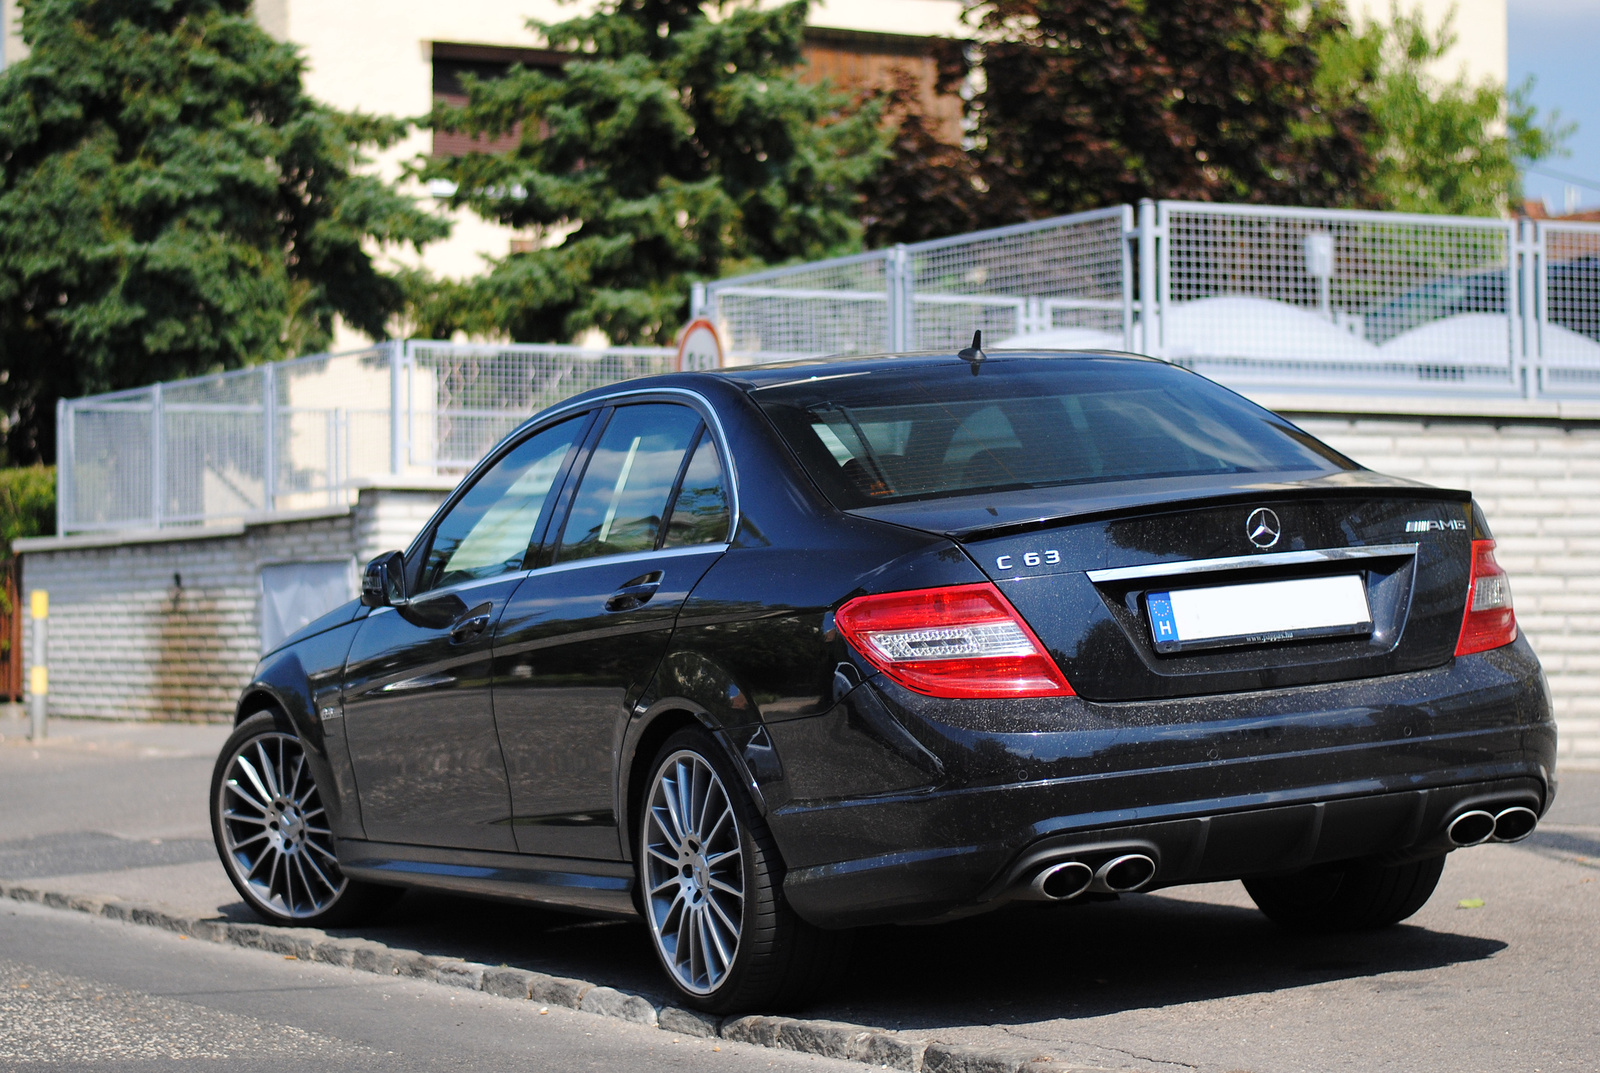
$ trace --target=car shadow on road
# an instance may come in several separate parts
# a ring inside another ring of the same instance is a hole
[[[828,993],[798,1015],[901,1029],[932,1029],[1079,1018],[1292,988],[1343,979],[1425,970],[1489,958],[1507,946],[1503,942],[1407,925],[1357,935],[1309,936],[1287,933],[1250,908],[1130,894],[1117,900],[1075,905],[1018,906],[962,921],[928,926],[867,928],[857,932],[851,966]],[[643,926],[637,921],[597,920],[517,905],[412,891],[381,924],[351,933],[430,953],[597,981],[666,1000],[667,993]],[[1377,986],[1404,989],[1408,982],[1394,979]]]

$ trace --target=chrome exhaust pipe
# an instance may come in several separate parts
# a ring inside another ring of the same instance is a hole
[[[1493,839],[1498,842],[1517,842],[1529,836],[1534,830],[1538,821],[1538,816],[1533,810],[1523,806],[1514,806],[1499,812],[1494,818]]]
[[[1481,844],[1494,836],[1496,827],[1496,817],[1484,810],[1471,810],[1456,817],[1447,825],[1446,832],[1448,838],[1455,846],[1466,847]]]
[[[1133,853],[1116,857],[1102,864],[1093,877],[1097,888],[1116,893],[1133,892],[1145,886],[1155,875],[1156,865],[1153,859],[1145,854]]]
[[[1040,871],[1030,884],[1034,891],[1046,899],[1060,901],[1075,897],[1087,890],[1094,878],[1094,872],[1084,863],[1077,861],[1066,861],[1053,864]]]

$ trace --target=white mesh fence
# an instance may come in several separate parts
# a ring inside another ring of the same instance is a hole
[[[347,503],[363,480],[385,475],[406,478],[460,475],[516,425],[547,405],[592,387],[671,369],[674,351],[657,348],[621,348],[599,351],[557,346],[483,346],[414,341],[331,355],[320,355],[119,393],[64,401],[59,408],[59,530],[64,533],[190,525]]]
[[[675,351],[663,348],[624,347],[595,350],[564,346],[454,344],[414,341],[407,344],[403,361],[403,396],[406,470],[434,473],[459,473],[471,467],[495,443],[527,417],[563,399],[595,387],[673,370]]]
[[[1526,341],[1539,376],[1538,389],[1543,394],[1579,393],[1600,395],[1600,225],[1557,222],[1538,223],[1536,245],[1539,269],[1534,275],[1539,287],[1531,302],[1535,315]]]
[[[1131,313],[1127,257],[1123,249],[1133,216],[1129,207],[1119,207],[752,274],[708,284],[703,311],[716,324],[727,354],[737,364],[815,356],[940,348],[968,343],[977,328],[990,343],[1052,329],[1083,332],[1079,345],[1123,345]]]
[[[731,365],[824,355],[961,347],[981,328],[986,348],[1117,348],[1164,357],[1235,387],[1347,394],[1413,392],[1504,396],[1600,396],[1600,225],[1173,202],[1145,203],[1036,222],[722,280],[695,291],[695,313],[713,319]],[[458,344],[410,341],[64,402],[59,406],[60,530],[74,532],[187,524],[348,502],[356,485],[372,476],[458,476],[520,421],[556,401],[597,386],[672,369],[669,349]]]
[[[1456,388],[1504,393],[1518,389],[1521,357],[1512,325],[1518,313],[1517,226],[1513,221],[1163,202],[1159,336],[1156,353],[1233,384],[1304,386],[1352,385],[1403,390],[1447,384]]]
[[[712,318],[734,363],[964,345],[979,328],[989,348],[1123,348],[1166,358],[1237,387],[1348,393],[1437,392],[1509,395],[1600,394],[1600,225],[1162,201],[1128,206],[732,278],[707,285],[697,313]]]

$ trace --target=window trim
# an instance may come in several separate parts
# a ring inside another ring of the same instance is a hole
[[[591,426],[582,465],[574,463],[568,472],[560,506],[562,513],[559,524],[552,518],[545,530],[535,569],[564,565],[555,561],[559,532],[565,526],[572,499],[587,467],[588,458],[615,409],[625,405],[654,402],[669,402],[688,406],[699,413],[701,433],[709,433],[723,473],[729,499],[729,522],[725,540],[719,543],[690,546],[698,550],[730,547],[741,522],[737,471],[717,411],[704,396],[686,388],[655,388],[619,392],[570,404],[572,409],[593,405],[600,417]],[[681,550],[661,548],[659,532],[657,547],[651,551],[623,553],[572,561],[572,565],[588,562],[613,562],[634,556],[646,556]],[[681,466],[669,505],[674,501],[685,470]],[[548,414],[554,420],[566,407],[559,406]],[[698,436],[691,444],[691,450],[699,444]],[[685,465],[690,461],[686,452]]]
[[[597,420],[606,410],[635,402],[663,401],[684,402],[699,412],[705,428],[712,433],[727,485],[729,500],[728,542],[693,546],[695,550],[727,549],[742,523],[738,468],[717,410],[703,394],[686,388],[657,387],[618,391],[556,404],[511,432],[473,467],[424,525],[405,551],[408,592],[415,586],[425,556],[421,549],[429,547],[437,524],[474,483],[506,453],[527,438],[576,415],[588,418],[583,434],[575,439],[585,463],[599,424]],[[537,539],[530,556],[524,560],[530,570],[547,569],[551,564],[550,528],[554,518],[542,514],[535,528]],[[577,488],[572,474],[577,467],[577,458],[569,456],[560,475],[560,491],[549,501],[562,511],[563,526],[569,494]],[[617,561],[622,556],[606,556],[577,562]],[[658,551],[625,554],[656,555],[678,549],[662,549]]]
[[[594,449],[618,410],[626,406],[652,403],[684,404],[676,400],[653,399],[640,396],[608,405],[592,427],[581,468],[574,467],[563,490],[563,512],[559,526],[549,524],[539,556],[539,567],[570,565],[594,561],[623,562],[627,557],[656,554],[666,550],[662,546],[687,468],[703,438],[711,430],[706,415],[698,406],[684,406],[699,417],[668,493],[661,526],[656,535],[654,547],[646,551],[613,553],[608,555],[591,556],[565,563],[559,560],[560,538],[568,521],[575,497],[585,475]],[[724,538],[720,543],[724,548],[729,544],[736,529],[733,523],[735,516],[730,504],[730,523]],[[722,464],[724,455],[713,436],[712,445],[726,479],[728,467]],[[710,542],[693,548],[717,547],[717,542]]]

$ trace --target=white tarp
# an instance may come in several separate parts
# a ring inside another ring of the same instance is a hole
[[[350,560],[281,563],[263,566],[261,570],[261,640],[263,653],[276,648],[285,638],[310,622],[354,597],[354,566]]]

